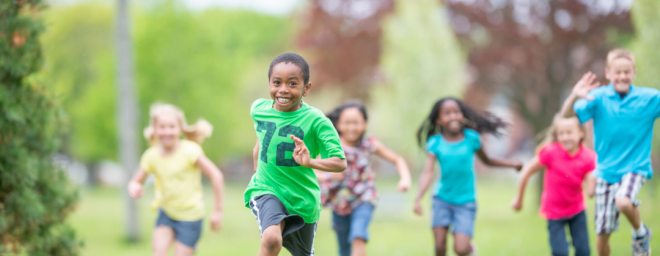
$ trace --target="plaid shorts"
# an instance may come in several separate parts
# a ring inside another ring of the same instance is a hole
[[[596,206],[595,224],[596,234],[607,234],[612,233],[618,230],[620,214],[615,203],[615,199],[625,197],[630,199],[636,207],[640,205],[641,201],[637,199],[642,186],[646,180],[644,176],[630,172],[624,175],[620,181],[611,185],[601,178],[597,178],[595,194]]]

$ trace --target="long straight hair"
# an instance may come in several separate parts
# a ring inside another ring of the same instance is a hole
[[[432,136],[438,133],[442,132],[442,127],[436,124],[441,112],[442,105],[447,101],[455,101],[458,105],[464,117],[463,123],[465,128],[469,128],[475,130],[480,133],[489,133],[497,136],[501,135],[500,129],[506,127],[506,124],[498,117],[487,111],[480,111],[472,108],[456,98],[451,97],[447,97],[439,100],[434,104],[429,114],[425,119],[419,128],[416,135],[418,144],[421,148],[427,140]]]

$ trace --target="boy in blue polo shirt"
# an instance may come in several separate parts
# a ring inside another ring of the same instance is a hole
[[[618,230],[619,213],[624,214],[633,227],[633,256],[650,255],[651,229],[642,223],[638,207],[641,203],[637,198],[643,183],[653,175],[650,158],[653,128],[655,119],[660,117],[660,91],[650,88],[633,86],[632,81],[636,75],[634,55],[630,51],[622,49],[616,49],[609,52],[607,57],[606,78],[610,81],[610,85],[600,87],[600,83],[594,81],[596,76],[590,72],[584,75],[574,88],[562,108],[563,116],[572,116],[571,106],[582,124],[593,118],[595,150],[598,154],[597,167],[595,174],[597,179],[595,191],[596,205],[596,219],[597,249],[600,256],[610,256],[609,238],[612,233]]]

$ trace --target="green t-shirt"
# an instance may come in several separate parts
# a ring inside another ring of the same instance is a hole
[[[300,215],[308,223],[318,222],[321,210],[320,197],[320,190],[316,176],[312,169],[300,166],[293,160],[292,155],[295,145],[289,135],[293,135],[303,140],[309,151],[312,159],[320,154],[322,158],[338,157],[344,159],[345,155],[341,147],[339,137],[330,120],[319,110],[310,106],[303,102],[299,110],[292,112],[281,112],[272,108],[274,100],[260,99],[252,104],[251,115],[260,145],[257,171],[253,176],[244,194],[245,207],[249,207],[249,200],[254,197],[265,194],[271,194],[279,198],[290,213]]]

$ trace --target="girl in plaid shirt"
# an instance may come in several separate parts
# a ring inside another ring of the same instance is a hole
[[[395,164],[400,176],[398,187],[399,191],[405,191],[410,187],[411,181],[408,167],[404,159],[380,143],[376,138],[364,136],[367,125],[367,115],[365,107],[360,102],[350,102],[340,106],[327,115],[337,130],[347,159],[347,169],[342,173],[317,173],[322,193],[322,203],[333,210],[333,227],[336,232],[339,246],[339,252],[340,256],[357,255],[366,255],[366,243],[368,239],[368,233],[367,229],[372,216],[377,197],[375,182],[375,175],[370,163],[370,156],[374,154]]]

